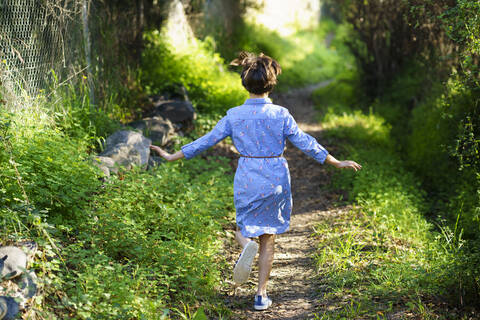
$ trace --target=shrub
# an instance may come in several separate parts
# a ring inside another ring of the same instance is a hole
[[[242,104],[248,96],[247,92],[242,86],[239,74],[227,71],[222,59],[208,47],[208,42],[202,42],[196,39],[187,52],[177,52],[165,40],[160,31],[152,31],[145,34],[146,47],[143,53],[141,78],[143,83],[147,88],[147,92],[151,94],[158,94],[171,87],[180,84],[186,88],[195,107],[202,113],[223,113],[230,108]]]
[[[453,85],[450,97],[433,98],[413,110],[412,133],[405,138],[410,144],[406,154],[398,153],[397,144],[391,135],[391,126],[382,117],[372,112],[365,114],[359,111],[349,111],[347,106],[342,106],[343,95],[338,101],[323,97],[330,92],[322,89],[316,92],[317,101],[327,101],[328,105],[340,104],[340,107],[330,108],[322,121],[325,135],[340,139],[344,153],[364,166],[357,174],[350,172],[338,172],[335,179],[337,186],[350,191],[349,195],[356,205],[339,226],[340,239],[332,237],[319,254],[319,264],[332,263],[336,264],[328,278],[345,294],[345,287],[356,294],[359,305],[370,305],[370,296],[382,296],[389,302],[392,294],[414,296],[421,300],[440,295],[447,297],[450,303],[457,304],[459,295],[464,303],[474,304],[479,284],[478,270],[473,266],[478,259],[478,250],[474,247],[477,240],[466,242],[464,236],[472,236],[478,226],[474,213],[478,203],[478,177],[470,172],[459,175],[453,158],[449,156],[445,144],[455,136],[457,120],[468,106],[469,97]],[[365,259],[371,260],[372,256],[382,263],[364,267]],[[411,172],[405,158],[417,164],[418,171]],[[422,188],[428,180],[430,176],[434,193],[428,187],[428,195]],[[370,230],[360,234],[356,233],[351,223]],[[442,219],[427,219],[433,207]],[[378,249],[356,250],[356,247],[382,246]],[[319,235],[328,224],[318,227]],[[389,109],[377,107],[384,112]],[[395,244],[403,248],[399,250]]]
[[[223,224],[230,220],[233,209],[232,176],[226,174],[228,166],[225,161],[211,162],[198,158],[187,161],[162,166],[151,172],[133,171],[114,181],[91,203],[91,207],[80,220],[62,221],[69,228],[68,236],[77,239],[65,249],[69,257],[70,271],[64,271],[62,278],[66,279],[66,291],[69,303],[82,318],[108,319],[114,317],[121,319],[136,317],[154,318],[169,306],[178,306],[180,300],[189,304],[201,301],[208,304],[212,297],[213,289],[220,277],[218,266],[222,259],[217,256]],[[99,275],[105,277],[106,281],[98,282]]]
[[[466,165],[470,160],[462,165],[452,154],[457,136],[461,135],[462,125],[462,118],[472,110],[472,93],[456,80],[451,80],[447,86],[447,91],[443,94],[429,97],[413,110],[410,122],[411,132],[407,137],[408,146],[406,154],[417,175],[422,178],[423,184],[432,196],[432,214],[448,219],[454,225],[459,215],[461,216],[458,227],[465,230],[466,236],[470,238],[476,236],[478,229],[478,211],[479,205],[478,190],[480,186],[474,159],[472,159],[473,165]],[[462,154],[468,155],[469,150],[462,150]],[[470,151],[474,152],[474,148]]]
[[[42,123],[41,117],[49,118],[40,109],[35,112],[34,107],[26,107],[22,110],[17,110],[15,114],[10,117],[10,127],[4,129],[2,133],[4,150],[1,155],[1,170],[0,178],[3,196],[0,201],[1,205],[11,206],[26,196],[31,204],[37,208],[56,214],[68,216],[74,215],[87,199],[90,194],[99,187],[98,171],[89,163],[87,151],[90,146],[87,141],[69,137],[45,120]]]

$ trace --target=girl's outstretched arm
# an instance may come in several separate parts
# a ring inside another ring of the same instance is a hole
[[[362,166],[354,161],[348,160],[343,161],[339,161],[329,154],[328,154],[325,160],[325,162],[334,166],[337,168],[350,168],[355,170],[356,171],[360,170],[362,167]]]
[[[163,158],[168,161],[173,161],[184,158],[184,155],[182,151],[180,150],[173,154],[170,154],[159,147],[154,145],[151,145],[150,148],[151,150],[155,151]]]

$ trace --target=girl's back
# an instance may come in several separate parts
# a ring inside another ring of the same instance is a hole
[[[235,146],[241,155],[257,157],[261,157],[280,156],[283,152],[285,143],[284,130],[289,113],[285,108],[273,104],[267,97],[266,99],[247,99],[244,105],[230,109],[227,114],[227,120],[231,128],[231,136]]]

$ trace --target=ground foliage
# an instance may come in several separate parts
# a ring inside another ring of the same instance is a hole
[[[148,92],[154,94],[163,92],[170,87],[177,85],[183,85],[187,90],[189,97],[199,112],[212,114],[217,113],[224,113],[233,106],[242,104],[247,97],[247,93],[243,88],[239,77],[236,73],[228,71],[222,58],[210,48],[208,42],[194,40],[189,48],[181,52],[177,52],[165,39],[160,31],[153,31],[145,35],[147,44],[144,52],[142,61],[143,67],[141,76],[142,82]]]
[[[363,19],[338,26],[328,21],[319,30],[305,31],[286,39],[262,29],[267,36],[253,40],[246,35],[243,49],[266,52],[279,60],[284,68],[283,86],[299,86],[335,77],[335,82],[317,92],[316,97],[323,109],[326,133],[344,143],[345,153],[364,164],[364,171],[354,179],[346,173],[338,178],[339,186],[350,190],[357,207],[328,234],[329,225],[319,225],[318,232],[329,246],[318,248],[318,268],[326,267],[325,282],[331,289],[332,298],[342,290],[354,295],[353,302],[338,314],[319,313],[318,317],[348,317],[385,316],[396,302],[425,318],[449,314],[438,310],[443,299],[462,307],[475,304],[479,286],[478,224],[479,220],[478,131],[478,16],[470,13],[478,7],[477,2],[464,0],[453,5],[429,1],[396,3],[389,19],[385,7],[374,1],[343,1],[340,5],[364,13]],[[176,142],[184,144],[210,129],[228,108],[241,104],[247,96],[237,74],[230,72],[217,51],[220,44],[208,38],[195,44],[189,52],[177,53],[163,41],[160,31],[148,31],[144,36],[141,72],[129,71],[116,74],[132,85],[122,89],[118,78],[97,87],[102,97],[95,107],[91,105],[86,84],[89,79],[81,76],[69,87],[54,81],[52,89],[33,99],[21,93],[8,91],[8,83],[1,83],[0,116],[0,240],[8,244],[24,239],[38,241],[40,252],[32,267],[40,275],[42,296],[35,300],[32,318],[112,319],[190,317],[200,304],[206,306],[208,316],[219,318],[228,315],[213,293],[218,282],[221,259],[216,255],[221,245],[222,225],[232,219],[231,185],[232,177],[227,162],[220,159],[199,159],[163,165],[148,173],[137,169],[104,182],[100,173],[88,160],[101,146],[102,139],[136,114],[138,105],[128,106],[131,101],[181,84],[185,86],[200,115],[193,134]],[[440,69],[431,72],[449,81],[439,83],[418,74],[443,59]],[[355,69],[353,59],[342,44],[347,37],[359,67]],[[337,35],[328,48],[319,43],[334,30]],[[249,35],[261,27],[245,25]],[[102,73],[102,79],[108,79],[114,71]],[[364,72],[371,66],[373,79]],[[419,36],[415,41],[407,31]],[[403,16],[397,11],[408,9]],[[406,52],[407,58],[397,56]]]
[[[231,222],[232,202],[232,181],[231,168],[226,160],[218,159],[210,161],[200,158],[179,163],[162,165],[148,172],[138,168],[105,181],[91,161],[93,154],[99,151],[105,138],[120,127],[120,121],[124,119],[114,95],[101,105],[91,105],[85,77],[79,76],[76,82],[61,84],[54,82],[51,90],[32,98],[10,90],[8,85],[2,85],[0,169],[0,220],[2,224],[0,235],[2,244],[12,244],[23,239],[33,239],[40,245],[40,252],[32,267],[42,281],[40,285],[41,293],[28,317],[46,318],[111,319],[140,319],[193,317],[200,304],[208,309],[207,314],[218,318],[226,312],[215,296],[214,289],[218,283],[222,259],[217,254],[221,245],[222,225]],[[246,94],[238,86],[237,74],[227,74],[222,83],[217,82],[217,91],[204,100],[191,89],[195,106],[210,106],[211,116],[200,115],[194,132],[188,137],[175,139],[175,149],[210,129],[215,122],[215,114],[227,105],[240,104]],[[212,52],[201,51],[206,54],[201,62],[207,67],[189,70],[191,88],[206,85],[206,91],[213,86],[203,81],[214,78],[215,71],[221,72],[222,65]],[[229,86],[236,93],[227,97],[222,89]],[[175,60],[178,71],[182,69],[184,60]]]
[[[349,199],[343,203],[354,202],[353,207],[338,216],[333,215],[317,226],[315,233],[319,240],[316,258],[321,290],[326,306],[333,304],[344,306],[339,309],[334,308],[329,311],[319,310],[316,319],[382,319],[394,317],[406,318],[467,319],[470,311],[459,311],[456,307],[467,300],[471,305],[476,275],[471,273],[474,269],[460,267],[467,261],[474,263],[479,259],[462,250],[464,242],[458,235],[459,230],[444,224],[435,226],[424,217],[428,207],[427,195],[421,188],[420,180],[409,169],[402,160],[391,134],[392,127],[377,113],[351,109],[345,102],[352,101],[355,96],[354,89],[342,90],[346,85],[334,83],[317,91],[315,97],[322,113],[322,124],[327,138],[334,138],[341,147],[342,151],[339,157],[354,159],[363,165],[363,169],[357,173],[343,171],[335,174],[335,187],[349,191]],[[339,94],[329,95],[333,92],[343,91],[343,95]],[[351,79],[350,86],[356,82]],[[344,77],[339,83],[346,82]]]
[[[479,275],[474,266],[478,258],[478,239],[480,203],[479,140],[480,119],[479,115],[480,105],[478,64],[479,60],[479,8],[478,1],[460,1],[399,1],[394,5],[384,1],[342,1],[339,5],[341,16],[351,25],[351,38],[346,41],[355,56],[361,75],[356,85],[364,90],[369,98],[363,105],[363,111],[371,109],[379,114],[392,126],[391,135],[407,166],[419,179],[423,190],[427,192],[425,216],[436,225],[447,226],[453,230],[454,237],[461,247],[452,258],[452,264],[460,264],[464,272],[458,275],[458,281],[452,284],[458,296],[456,302],[462,306],[478,303]]]

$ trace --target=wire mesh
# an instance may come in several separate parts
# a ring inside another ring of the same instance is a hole
[[[0,57],[3,65],[1,69],[7,72],[18,87],[24,89],[33,94],[48,85],[49,76],[52,69],[60,77],[73,71],[83,60],[82,18],[81,13],[82,0],[0,0]]]

